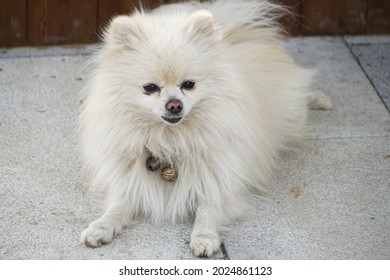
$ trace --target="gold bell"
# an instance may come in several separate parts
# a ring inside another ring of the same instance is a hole
[[[172,166],[168,165],[162,169],[161,174],[162,179],[168,182],[172,182],[176,180],[177,176],[177,172],[176,171]]]

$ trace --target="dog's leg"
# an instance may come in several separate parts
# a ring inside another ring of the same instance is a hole
[[[218,233],[219,222],[212,208],[202,205],[198,207],[196,214],[194,226],[191,236],[190,248],[196,257],[208,257],[212,256],[215,252],[219,250],[221,241]]]
[[[129,221],[128,216],[126,212],[126,208],[122,205],[116,205],[107,209],[103,216],[98,219],[94,221],[82,232],[80,241],[86,245],[92,247],[98,247],[102,245],[106,244],[112,241],[113,237],[120,234],[124,226],[128,225]]]

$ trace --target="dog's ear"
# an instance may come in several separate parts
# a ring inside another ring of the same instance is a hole
[[[186,23],[186,28],[189,33],[193,36],[198,37],[204,37],[202,36],[208,37],[214,34],[214,24],[213,17],[211,13],[205,10],[200,10],[191,14]]]
[[[125,45],[131,48],[134,40],[140,39],[142,35],[142,31],[137,23],[135,19],[128,16],[118,16],[113,18],[107,28],[105,33],[104,40],[106,44]]]

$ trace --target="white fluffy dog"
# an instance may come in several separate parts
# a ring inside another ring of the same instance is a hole
[[[330,99],[311,87],[313,72],[298,67],[282,48],[280,32],[276,20],[284,9],[268,1],[257,0],[223,1],[207,3],[191,2],[164,6],[150,12],[139,11],[127,16],[119,16],[113,19],[104,34],[104,43],[93,59],[94,70],[82,94],[83,104],[80,116],[81,141],[84,154],[84,164],[90,175],[92,189],[105,195],[105,213],[84,230],[81,237],[82,242],[93,247],[108,243],[137,217],[145,217],[157,222],[176,222],[195,216],[190,246],[195,256],[209,257],[220,248],[221,232],[234,220],[246,214],[253,190],[262,190],[269,182],[280,151],[305,135],[308,107],[330,109]]]

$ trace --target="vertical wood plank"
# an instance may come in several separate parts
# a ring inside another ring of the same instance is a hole
[[[0,0],[0,46],[14,46],[25,45],[27,42],[27,25],[26,21],[27,15],[27,0]]]
[[[309,34],[311,35],[316,34],[363,34],[366,32],[366,24],[367,20],[366,16],[367,6],[367,0],[342,0],[344,1],[336,0],[307,0],[302,2],[302,32],[304,35]]]
[[[43,6],[45,2],[45,0],[37,0],[33,1],[27,1],[27,17],[28,39],[28,43],[34,45],[43,44],[43,40],[44,32],[43,28],[41,28],[41,25],[43,25],[44,15],[44,10]]]
[[[368,0],[368,11],[367,34],[390,34],[390,0]]]
[[[28,0],[28,42],[33,45],[48,44],[61,44],[84,43],[95,42],[96,36],[97,0],[85,0],[81,1],[73,0]]]

